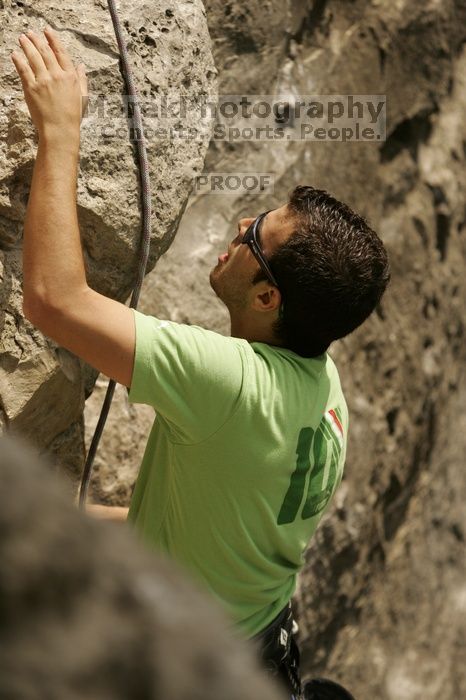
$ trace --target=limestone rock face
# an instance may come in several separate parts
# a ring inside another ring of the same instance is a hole
[[[22,30],[30,28],[41,30],[47,23],[56,29],[75,60],[86,63],[91,99],[89,116],[83,120],[78,199],[78,212],[89,284],[102,293],[124,302],[135,284],[140,237],[139,174],[126,123],[115,119],[126,91],[119,67],[119,55],[107,2],[86,0],[78,5],[68,0],[53,3],[37,0],[33,3],[8,0],[0,4],[2,47],[0,51],[1,108],[0,125],[0,333],[0,425],[25,434],[40,447],[54,454],[70,474],[80,474],[84,461],[83,410],[85,397],[91,393],[97,373],[38,333],[22,315],[21,278],[21,249],[22,229],[36,148],[34,131],[10,55]],[[215,100],[216,78],[204,8],[200,0],[179,3],[131,1],[119,4],[119,13],[144,113],[145,105],[154,102],[159,93],[192,99],[202,95]],[[152,185],[152,241],[148,270],[153,268],[159,255],[170,245],[191,189],[193,177],[202,169],[209,134],[196,141],[148,138],[148,154]]]
[[[345,478],[310,547],[294,601],[300,619],[304,675],[328,675],[346,683],[357,698],[388,700],[455,700],[466,695],[465,654],[466,559],[464,555],[466,479],[463,467],[466,442],[463,409],[466,398],[465,360],[466,144],[466,8],[464,3],[444,0],[421,3],[405,0],[397,3],[324,0],[306,3],[205,2],[222,93],[387,94],[387,140],[381,143],[231,143],[212,141],[206,160],[206,172],[274,172],[274,195],[252,197],[246,194],[192,196],[173,245],[146,280],[140,308],[144,312],[229,333],[228,313],[209,288],[208,273],[235,234],[237,220],[283,204],[289,190],[299,182],[325,188],[368,218],[389,249],[393,281],[379,309],[356,333],[331,347],[331,353],[338,366],[350,409],[350,437]],[[123,437],[120,420],[114,432],[122,446],[135,441],[132,421]],[[110,501],[117,494],[95,479],[96,494]],[[144,413],[139,443],[144,446],[151,419]],[[104,466],[111,464],[111,455],[103,451],[99,458]],[[136,451],[131,470],[136,473],[140,454]],[[96,419],[89,404],[85,415]]]

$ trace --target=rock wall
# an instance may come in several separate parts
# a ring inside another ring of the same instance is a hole
[[[349,403],[351,424],[346,474],[334,504],[311,543],[295,599],[300,621],[305,674],[328,674],[346,683],[358,698],[376,697],[385,700],[456,700],[466,695],[465,652],[466,563],[464,558],[466,480],[462,466],[466,441],[462,411],[466,395],[464,368],[466,172],[466,4],[457,0],[400,0],[396,3],[328,0],[262,3],[208,0],[205,5],[221,93],[387,94],[387,140],[382,143],[244,143],[211,142],[205,161],[205,171],[275,173],[274,195],[192,195],[173,244],[146,280],[139,308],[144,312],[229,333],[228,315],[209,287],[208,272],[234,233],[237,219],[285,203],[288,191],[299,182],[325,188],[366,216],[385,242],[391,258],[393,281],[380,307],[359,331],[331,347]],[[118,392],[97,460],[93,486],[95,500],[127,504],[153,417],[151,408],[128,406],[125,389]],[[25,334],[28,349],[19,351],[13,342],[22,321],[18,304],[15,314],[5,315],[13,330],[6,360],[9,380],[21,386],[15,358],[22,353],[38,355],[36,345],[43,342],[29,325]],[[107,382],[100,378],[86,405],[86,441],[88,445]],[[81,456],[82,445],[76,432],[67,442]],[[19,295],[19,273],[9,276]],[[127,294],[122,271],[119,299]],[[102,235],[106,229],[101,219],[96,229]],[[113,175],[105,187],[116,187]],[[19,222],[25,208],[16,210]],[[154,258],[161,251],[154,242]]]
[[[92,391],[98,373],[36,331],[22,316],[21,273],[22,223],[24,219],[36,147],[35,136],[18,77],[10,56],[20,33],[27,28],[42,29],[47,23],[57,30],[74,59],[85,62],[92,97],[89,116],[83,121],[78,196],[78,213],[89,284],[102,293],[124,302],[135,284],[140,237],[139,172],[124,120],[115,120],[126,90],[119,69],[119,55],[111,19],[105,2],[86,0],[78,6],[69,0],[57,2],[6,0],[0,3],[1,34],[0,67],[1,96],[0,141],[0,427],[26,435],[55,458],[75,480],[82,471],[84,456],[83,402]],[[188,99],[202,95],[216,99],[216,77],[204,8],[200,0],[193,0],[175,5],[131,0],[119,6],[119,15],[126,37],[142,105],[154,100],[158,94],[183,94]],[[171,243],[188,198],[194,176],[201,171],[210,134],[202,140],[173,143],[152,139],[147,146],[152,185],[152,241],[148,270],[153,269],[157,258]],[[116,131],[117,126],[123,127],[121,136]]]

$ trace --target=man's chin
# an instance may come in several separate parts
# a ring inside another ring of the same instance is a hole
[[[209,282],[211,287],[217,296],[219,296],[218,293],[217,283],[216,276],[215,274],[218,267],[219,266],[214,266],[211,270],[209,276]]]

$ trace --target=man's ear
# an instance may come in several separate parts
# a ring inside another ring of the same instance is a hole
[[[264,282],[265,290],[257,292],[254,298],[252,307],[255,311],[266,312],[280,309],[281,299],[281,295],[279,291],[276,287],[271,286]]]

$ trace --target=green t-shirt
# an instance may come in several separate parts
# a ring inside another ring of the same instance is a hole
[[[157,411],[135,487],[128,517],[145,541],[172,557],[219,600],[242,635],[249,637],[262,630],[284,607],[294,592],[297,574],[304,562],[304,551],[343,473],[349,417],[336,368],[328,353],[308,359],[286,349],[222,335],[202,328],[160,319],[135,311],[136,333],[135,361],[129,396],[131,402],[149,404]]]

